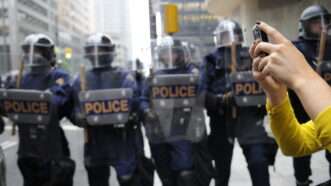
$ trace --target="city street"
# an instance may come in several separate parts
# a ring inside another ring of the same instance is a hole
[[[5,152],[7,169],[7,180],[8,186],[22,186],[22,178],[17,167],[16,160],[17,158],[16,154],[17,146],[17,136],[14,137],[10,136],[10,127],[7,125],[5,134],[0,137],[0,142]],[[72,153],[72,155],[77,164],[77,167],[75,175],[74,186],[88,186],[85,170],[82,163],[83,161],[82,151],[83,131],[69,124],[65,124],[64,127],[68,138],[70,142],[70,146]],[[293,177],[292,163],[291,158],[285,157],[279,153],[278,154],[275,168],[270,167],[271,179],[271,184],[274,186],[295,185]],[[238,144],[236,145],[232,167],[230,186],[250,186],[251,184],[244,157]],[[315,184],[319,183],[328,179],[327,162],[324,157],[324,152],[321,152],[314,155],[312,161],[313,174],[312,178]],[[118,186],[114,170],[110,180],[111,186]],[[155,181],[155,186],[162,186],[157,178]],[[147,148],[146,151],[149,153]]]
[[[293,157],[284,156],[279,149],[274,167],[269,167],[271,186],[288,186],[307,185],[312,179],[312,186],[331,181],[331,166],[326,158],[326,150],[330,151],[331,129],[329,125],[331,118],[331,38],[331,0],[292,0],[287,1],[241,0],[50,0],[0,0],[0,117],[5,119],[0,121],[0,129],[6,128],[0,136],[0,147],[5,157],[0,153],[0,186],[2,186],[5,171],[7,186],[23,186],[23,178],[17,164],[17,152],[20,148],[20,166],[24,173],[25,185],[36,186],[40,182],[54,185],[54,180],[67,180],[61,173],[72,178],[72,162],[61,161],[68,151],[57,125],[61,123],[69,143],[71,157],[76,163],[74,186],[89,186],[87,173],[84,166],[84,139],[88,142],[85,152],[92,185],[106,185],[109,170],[101,165],[111,162],[116,165],[122,185],[138,185],[133,171],[147,177],[150,183],[150,166],[141,166],[145,161],[140,161],[142,147],[140,131],[138,140],[131,134],[136,134],[138,120],[143,119],[158,167],[167,185],[176,186],[193,186],[198,181],[203,186],[215,186],[215,179],[208,185],[203,185],[213,172],[209,153],[204,150],[195,150],[202,146],[198,142],[208,134],[212,134],[208,140],[208,149],[215,154],[220,154],[212,164],[225,165],[219,174],[229,174],[230,153],[233,153],[229,186],[252,186],[248,163],[255,185],[268,185],[268,149],[265,144],[273,144],[270,136],[275,135],[286,154],[302,156],[323,148],[324,150],[311,155],[312,176],[308,178],[306,169],[309,163],[305,158],[295,161],[297,181],[294,175]],[[116,173],[112,167],[109,180],[110,186],[119,186]],[[17,123],[21,130],[13,136],[11,123],[8,118]],[[144,133],[145,155],[151,158],[148,140]],[[155,170],[154,186],[163,186]],[[224,181],[216,175],[218,184]],[[76,126],[86,127],[85,139],[83,129]],[[22,139],[19,147],[18,133]],[[330,162],[331,153],[327,155]],[[77,125],[71,124],[68,119]]]

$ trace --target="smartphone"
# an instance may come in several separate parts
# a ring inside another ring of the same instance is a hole
[[[269,41],[268,38],[267,34],[263,31],[256,25],[253,27],[253,34],[254,40],[259,40],[264,42],[268,42]]]

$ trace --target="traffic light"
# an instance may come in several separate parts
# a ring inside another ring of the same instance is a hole
[[[64,52],[65,54],[65,59],[69,60],[70,59],[72,58],[72,54],[73,52],[72,48],[65,48]]]
[[[176,5],[174,4],[165,4],[164,7],[164,30],[167,34],[171,35],[175,33],[179,32],[179,23],[178,9]]]

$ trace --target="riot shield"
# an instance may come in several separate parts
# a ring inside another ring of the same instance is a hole
[[[90,126],[118,125],[123,125],[127,123],[129,119],[131,109],[131,105],[130,103],[132,99],[133,95],[132,89],[128,88],[121,88],[117,89],[111,89],[82,91],[79,95],[79,99],[82,112],[83,111]]]
[[[319,64],[318,69],[318,70],[322,78],[330,85],[331,85],[331,61],[323,61]]]
[[[5,115],[15,123],[26,124],[48,124],[50,121],[52,110],[52,106],[51,102],[52,98],[52,93],[48,91],[27,90],[17,89],[0,89],[0,99]]]
[[[150,123],[146,122],[146,133],[151,143],[173,142],[179,140],[186,140],[194,142],[200,141],[205,136],[205,125],[204,104],[204,94],[199,92],[198,87],[199,76],[191,74],[163,74],[161,75],[156,75],[151,79],[150,86],[150,96],[151,108],[157,117],[157,121]]]
[[[230,78],[231,80],[232,90],[234,94],[235,101],[237,106],[241,107],[250,106],[258,106],[265,105],[266,98],[262,88],[255,79],[254,79],[251,71],[243,71],[239,72],[236,72],[232,73]]]

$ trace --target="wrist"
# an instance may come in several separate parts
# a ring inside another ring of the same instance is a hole
[[[287,95],[287,91],[285,90],[280,90],[276,92],[273,92],[269,93],[271,92],[266,93],[267,96],[270,102],[271,106],[274,106],[272,107],[280,105],[286,97]]]
[[[293,91],[297,93],[298,92],[303,91],[301,90],[305,89],[313,84],[315,83],[313,82],[319,81],[317,80],[321,78],[316,74],[314,74],[309,77],[297,78],[294,82],[290,87]]]

